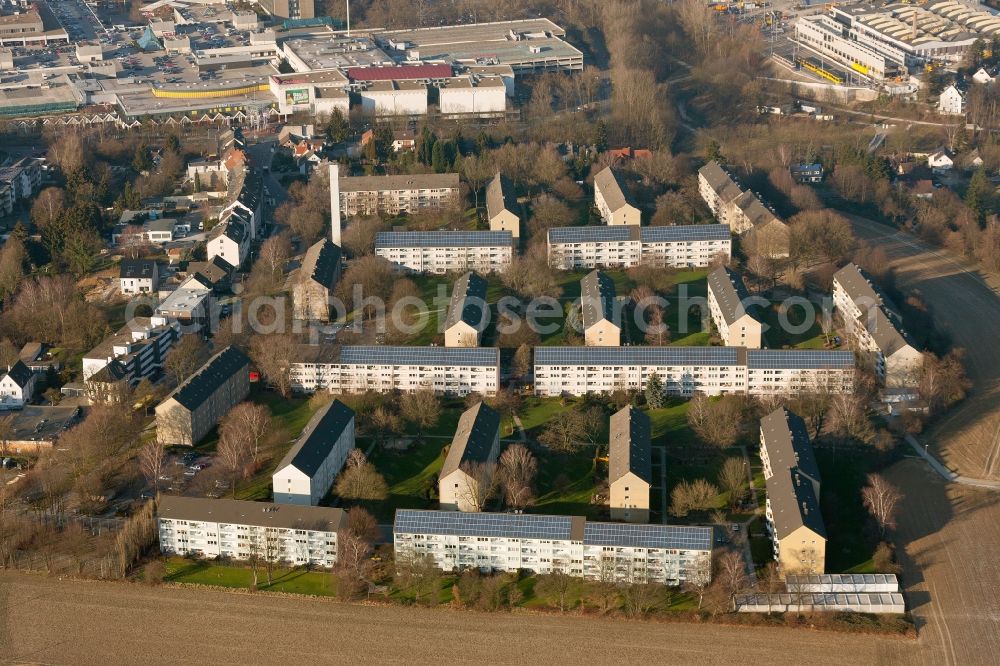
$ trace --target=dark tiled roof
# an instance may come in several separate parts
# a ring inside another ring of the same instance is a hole
[[[152,278],[156,269],[156,264],[154,260],[140,259],[123,259],[120,263],[120,278],[134,279]]]
[[[739,274],[724,266],[720,267],[710,273],[707,280],[708,286],[716,300],[727,324],[731,324],[741,318],[748,311],[746,305],[750,296]]]
[[[33,374],[30,368],[21,361],[19,360],[12,364],[6,374],[22,389],[26,386],[31,379]]]
[[[310,279],[328,289],[332,289],[335,285],[339,272],[341,261],[341,248],[327,239],[322,239],[311,246],[305,253],[300,274],[306,279]]]
[[[356,413],[339,400],[335,400],[314,414],[292,448],[281,461],[276,469],[280,470],[290,465],[312,478],[323,463],[328,458],[336,443],[345,430],[353,421]]]
[[[459,469],[464,462],[487,462],[495,440],[498,435],[500,423],[500,414],[482,402],[465,411],[460,418],[450,449],[439,476],[440,479]]]
[[[648,415],[628,405],[611,416],[609,438],[609,481],[613,482],[631,472],[647,483],[651,483],[651,424]]]
[[[484,315],[484,309],[488,309],[486,301],[488,282],[473,272],[468,272],[457,280],[453,289],[446,322],[446,328],[450,328],[460,322],[464,322],[476,330],[480,331],[484,329],[489,318]]]
[[[779,470],[796,467],[818,483],[821,481],[818,467],[805,423],[801,417],[783,408],[779,408],[761,419],[762,444],[766,449],[773,473],[777,474]]]
[[[766,482],[767,497],[770,502],[776,536],[782,539],[801,527],[805,526],[821,537],[826,538],[825,526],[820,510],[819,500],[815,495],[812,481],[796,468],[786,469],[777,470]]]
[[[885,308],[892,317],[899,318],[898,310],[893,303],[884,296],[867,273],[854,263],[849,263],[835,273],[834,278],[841,286],[852,300],[864,310],[874,305],[880,305]]]
[[[216,354],[211,358],[193,375],[173,391],[167,399],[173,398],[181,405],[191,411],[196,409],[220,387],[228,381],[236,372],[246,372],[250,361],[248,357],[238,349],[230,346]]]
[[[612,279],[598,270],[593,270],[581,280],[581,309],[584,329],[587,329],[602,320],[606,320],[614,323],[614,302],[616,295],[616,288]]]

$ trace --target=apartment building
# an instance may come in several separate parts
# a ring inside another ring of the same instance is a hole
[[[495,395],[498,389],[500,372],[499,353],[498,348],[483,348],[380,346],[354,346],[300,345],[296,350],[291,366],[291,388],[296,391],[309,393],[319,390],[348,394],[372,391],[387,393],[394,391],[413,392],[427,389],[439,395],[464,396],[474,392],[484,396]]]
[[[174,322],[160,322],[148,317],[136,317],[84,355],[82,359],[83,382],[106,383],[115,383],[124,379],[129,386],[134,386],[142,380],[160,370],[167,355],[180,338],[180,326]],[[107,373],[103,372],[112,364],[116,366]]]
[[[609,472],[609,502],[611,519],[633,523],[649,523],[650,495],[652,480],[651,455],[651,424],[648,415],[628,405],[610,417],[608,466]]]
[[[620,320],[621,310],[616,307],[616,289],[612,278],[595,269],[581,280],[581,316],[586,346],[619,346],[621,342],[621,324]]]
[[[292,447],[278,465],[272,476],[272,492],[275,502],[279,504],[318,505],[320,501],[330,490],[336,477],[342,469],[348,455],[355,446],[355,412],[339,400],[335,400],[315,413]]]
[[[731,204],[742,195],[743,191],[741,187],[737,182],[717,161],[713,160],[708,163],[699,170],[699,191],[700,195],[720,223],[732,225],[728,218]]]
[[[425,231],[421,232],[381,232],[376,235],[375,254],[388,260],[399,269],[407,272],[441,274],[451,272],[475,271],[482,273],[502,272],[511,264],[513,257],[513,238],[509,231]]]
[[[156,407],[156,420],[157,440],[164,445],[195,445],[207,434],[232,407],[246,399],[249,394],[249,357],[234,347],[228,347],[210,358],[198,371],[179,386]]]
[[[497,411],[481,402],[462,413],[439,477],[439,490],[440,506],[442,510],[470,512],[482,510],[488,490],[483,484],[490,484],[495,473],[495,464],[500,451],[500,416]]]
[[[513,183],[499,172],[488,184],[486,191],[486,197],[487,217],[491,231],[508,231],[515,239],[520,237],[520,216],[521,208],[516,197]]]
[[[835,273],[833,281],[833,299],[836,310],[843,320],[848,338],[857,350],[870,355],[877,375],[881,382],[890,387],[914,387],[918,382],[923,363],[923,354],[914,344],[902,326],[902,318],[895,306],[879,291],[874,282],[864,271],[851,262]]]
[[[710,273],[707,278],[708,298],[709,307],[713,322],[724,345],[758,349],[762,347],[763,327],[758,312],[740,275],[725,266],[721,266]]]
[[[393,529],[395,557],[401,561],[428,556],[444,571],[475,569],[486,571],[529,571],[536,574],[559,572],[575,577],[608,582],[677,585],[693,579],[708,580],[711,574],[712,528],[700,527],[593,522],[581,516],[405,510],[399,509],[396,513]]]
[[[19,360],[13,364],[7,366],[7,371],[0,375],[0,411],[16,409],[21,409],[33,399],[38,377],[26,364]]]
[[[241,267],[249,255],[251,243],[251,238],[249,226],[243,220],[232,216],[228,221],[219,223],[209,234],[207,245],[207,254],[208,260],[218,257],[237,268]]]
[[[854,385],[854,354],[848,351],[792,350],[757,350],[738,347],[670,347],[631,346],[627,347],[536,347],[534,357],[534,391],[538,396],[585,395],[592,393],[609,393],[620,389],[642,392],[650,375],[656,372],[667,394],[688,397],[699,394],[797,395],[820,391],[832,393],[850,393]]]
[[[262,502],[161,495],[157,503],[158,534],[161,554],[210,559],[223,558],[235,560],[259,559],[294,566],[332,567],[336,564],[338,533],[347,526],[346,513],[338,508],[266,503]]]
[[[423,174],[376,176],[339,177],[339,195],[342,214],[351,216],[362,215],[374,215],[380,212],[389,215],[397,215],[424,209],[447,208],[457,205],[459,200],[459,175],[455,173],[440,174]]]
[[[454,285],[445,323],[445,347],[479,347],[483,332],[489,323],[490,313],[486,298],[488,285],[486,281],[474,273],[470,272],[460,277]]]
[[[616,171],[610,165],[594,176],[594,203],[606,225],[628,225],[639,226],[641,222],[641,212],[635,205],[628,191],[627,186]]]
[[[292,289],[293,315],[297,320],[327,322],[331,320],[331,297],[341,273],[341,247],[324,238],[318,241],[307,250],[295,278]]]
[[[774,557],[783,576],[792,573],[821,574],[825,567],[826,532],[819,504],[821,479],[805,423],[800,417],[780,407],[760,420],[760,453],[763,465],[767,496],[765,513],[768,530],[772,538]]]
[[[721,224],[660,227],[637,227],[633,225],[609,226],[559,227],[548,230],[548,259],[551,267],[562,270],[605,268],[628,268],[639,265],[677,268],[704,267],[719,259],[727,262],[731,257],[731,236],[729,227]]]
[[[131,295],[143,293],[155,293],[159,285],[158,267],[156,261],[145,259],[124,259],[120,262],[119,271],[119,282],[120,292],[125,295]]]
[[[216,312],[216,302],[213,296],[213,288],[200,272],[188,277],[174,290],[160,293],[161,302],[156,307],[153,319],[154,324],[161,325],[171,322],[175,322],[187,328],[187,332],[210,331],[217,321]],[[211,263],[222,259],[216,258]]]
[[[789,234],[787,225],[780,219],[750,190],[743,191],[737,181],[714,159],[699,170],[699,193],[719,222],[730,226],[732,232],[743,237],[746,242],[762,253],[775,258],[787,257],[789,250]]]

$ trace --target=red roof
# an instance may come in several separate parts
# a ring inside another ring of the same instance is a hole
[[[433,65],[379,66],[371,67],[354,67],[347,70],[348,77],[353,81],[373,81],[419,79],[438,79],[451,77],[453,73],[452,66],[443,64]]]

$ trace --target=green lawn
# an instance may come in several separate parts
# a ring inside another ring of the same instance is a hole
[[[825,340],[818,319],[814,319],[808,329],[802,332],[790,332],[782,324],[780,301],[775,301],[764,313],[764,322],[766,326],[765,337],[768,348],[778,349],[789,347],[804,349],[823,349]],[[804,325],[807,313],[802,305],[791,305],[785,312],[784,320],[796,328]]]
[[[581,446],[569,453],[560,453],[544,450],[538,455],[539,465],[536,487],[539,491],[535,507],[536,512],[563,515],[583,515],[592,519],[607,518],[607,507],[591,505],[591,500],[597,489],[597,477],[607,473],[606,464],[602,463],[596,468],[594,458],[595,450],[594,446]]]
[[[169,582],[196,584],[248,589],[252,588],[253,572],[249,567],[224,565],[201,560],[193,561],[173,556],[165,561],[166,575],[165,580]],[[301,568],[276,568],[272,573],[272,584],[268,586],[266,572],[263,566],[258,569],[258,590],[324,596],[334,595],[336,589],[334,577],[329,572],[311,571]]]
[[[823,447],[815,450],[822,480],[821,491],[821,507],[828,538],[826,550],[826,571],[833,573],[853,571],[864,572],[869,567],[873,549],[866,541],[864,527],[869,518],[861,498],[861,489],[866,483],[866,474],[876,468],[878,457],[872,452],[856,449],[841,449],[836,451]]]
[[[518,413],[523,427],[531,437],[537,437],[546,423],[561,411],[573,408],[572,402],[566,401],[560,397],[538,397],[532,396],[524,399]]]
[[[384,501],[359,502],[375,515],[380,524],[392,522],[397,508],[425,509],[436,508],[436,500],[428,499],[428,491],[435,483],[444,461],[444,447],[450,444],[448,440],[434,438],[415,443],[405,450],[391,450],[380,447],[374,447],[369,459],[383,476],[388,486],[388,495]]]
[[[702,309],[695,304],[699,302],[707,302],[707,271],[701,270],[679,271],[674,277],[676,282],[667,297],[669,304],[666,311],[666,320],[670,328],[672,345],[683,346],[708,346],[711,331],[702,327]],[[707,319],[709,315],[706,304],[704,315]]]

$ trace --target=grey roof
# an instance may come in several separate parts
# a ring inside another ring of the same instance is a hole
[[[738,185],[730,175],[717,161],[713,160],[702,167],[699,172],[705,179],[716,194],[722,196],[728,189],[731,195],[727,200],[735,199],[741,191]],[[732,190],[733,186],[737,189]]]
[[[761,418],[760,422],[762,439],[761,445],[766,449],[772,472],[776,474],[781,470],[796,467],[817,483],[821,482],[819,470],[804,419],[782,407]]]
[[[473,272],[468,272],[459,278],[454,285],[445,326],[449,328],[462,321],[477,331],[484,330],[488,322],[488,306],[486,301],[488,282]]]
[[[773,222],[784,224],[771,210],[767,208],[753,192],[746,191],[735,200],[735,204],[749,220],[753,226],[761,226]]]
[[[844,369],[854,367],[855,359],[853,352],[844,350],[827,351],[823,350],[801,350],[797,349],[775,350],[748,349],[747,354],[747,364],[750,369]]]
[[[129,375],[127,367],[117,359],[114,359],[106,365],[100,370],[92,375],[87,381],[89,383],[115,383],[127,379]]]
[[[658,548],[710,551],[712,547],[712,528],[662,525],[648,525],[590,522],[582,516],[566,516],[397,509],[393,529],[395,534],[427,534],[552,540],[581,542],[587,545]]]
[[[676,366],[697,365],[730,366],[740,364],[746,352],[745,348],[731,347],[665,347],[643,346],[615,347],[593,347],[571,346],[566,347],[542,346],[534,349],[535,365],[609,365],[614,366],[637,365],[655,365]]]
[[[288,466],[292,466],[309,477],[313,477],[330,454],[342,434],[353,423],[355,412],[339,400],[334,400],[314,414],[292,447],[278,465],[276,470],[281,470]]]
[[[863,325],[872,337],[881,352],[887,357],[908,346],[913,346],[904,330],[898,327],[881,306],[869,309],[867,313],[863,312],[859,315]]]
[[[852,300],[864,310],[873,305],[879,305],[885,308],[890,315],[897,319],[901,319],[899,312],[895,305],[882,294],[868,274],[854,263],[849,263],[835,273],[834,278],[841,286]]]
[[[457,189],[459,185],[459,173],[449,173],[439,174],[426,174],[393,175],[379,176],[342,176],[339,180],[340,192],[345,193],[377,191],[401,191],[417,189]]]
[[[499,432],[500,416],[498,412],[482,402],[464,411],[459,420],[447,457],[439,474],[440,479],[459,469],[464,462],[485,463],[490,462],[490,455]]]
[[[495,247],[512,246],[513,237],[510,231],[412,231],[408,232],[378,232],[375,243],[376,248],[402,247]]]
[[[161,495],[157,503],[157,514],[160,519],[182,520],[291,529],[336,532],[346,526],[346,513],[338,508],[284,504],[236,500]]]
[[[609,482],[614,482],[630,472],[648,483],[652,483],[651,464],[651,424],[648,415],[629,405],[611,416],[609,434]]]
[[[131,279],[148,279],[152,278],[156,270],[156,261],[145,259],[123,259],[120,263],[120,278]]]
[[[180,405],[191,411],[196,409],[220,387],[226,383],[232,376],[239,372],[247,372],[250,360],[243,352],[234,347],[230,346],[214,355],[194,374],[172,392],[166,399],[174,398]]]
[[[635,207],[631,200],[627,187],[622,181],[619,174],[611,167],[609,166],[594,176],[594,185],[596,189],[599,189],[606,203],[612,211],[617,211],[627,206]]]
[[[417,365],[497,367],[499,363],[499,349],[482,347],[468,348],[429,346],[344,346],[340,348],[340,363],[363,365]]]
[[[218,254],[207,261],[203,262],[192,262],[188,264],[187,269],[188,274],[198,276],[204,278],[198,282],[207,283],[205,287],[210,288],[214,285],[226,279],[234,268]]]
[[[898,591],[899,585],[897,576],[893,574],[870,573],[866,574],[788,574],[785,578],[786,587],[800,591],[827,592],[857,592],[855,593]]]
[[[10,366],[6,374],[9,377],[22,389],[29,383],[33,375],[32,370],[24,363],[20,359]]]
[[[750,296],[743,281],[739,275],[725,266],[721,266],[709,274],[707,280],[708,288],[714,296],[719,306],[726,324],[730,325],[748,313],[746,305]]]
[[[249,234],[249,230],[246,222],[236,216],[232,216],[222,227],[222,231],[219,235],[224,235],[239,244],[243,242]]]
[[[857,612],[888,612],[901,613],[905,612],[905,597],[899,592],[879,593],[822,593],[796,592],[794,593],[759,593],[739,595],[735,596],[735,604],[738,610],[743,607],[772,607],[776,610],[784,606],[794,608],[799,607],[820,611],[827,610],[831,611],[846,610]]]
[[[774,474],[765,480],[766,490],[772,513],[775,532],[778,539],[784,538],[804,525],[821,537],[826,538],[825,525],[820,511],[819,498],[815,495],[812,481],[796,468],[788,469],[774,470]]]
[[[616,324],[614,316],[614,303],[616,295],[616,288],[612,279],[598,270],[594,270],[587,274],[581,281],[581,306],[583,325],[585,330],[602,320],[606,320]]]
[[[513,184],[504,176],[498,172],[494,178],[490,181],[486,191],[486,202],[488,217],[490,220],[505,210],[509,211],[519,216],[518,212],[519,208],[515,194]]]
[[[732,236],[728,225],[716,224],[700,225],[659,226],[655,227],[636,227],[632,225],[610,226],[581,226],[552,228],[548,230],[548,243],[586,243],[640,241],[645,243],[726,240]]]
[[[335,286],[341,263],[341,248],[328,239],[322,239],[309,247],[304,256],[300,274],[303,279],[309,279],[331,290]]]

